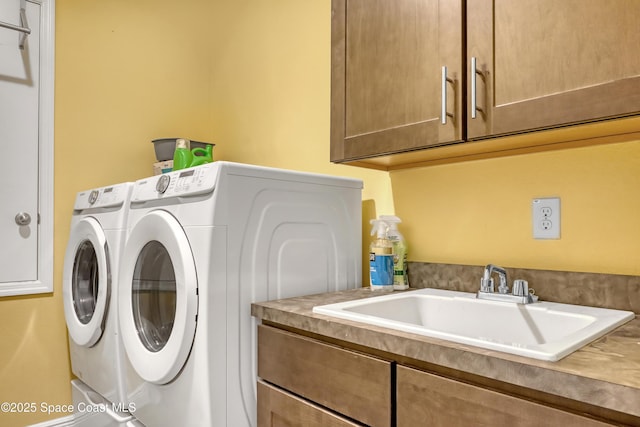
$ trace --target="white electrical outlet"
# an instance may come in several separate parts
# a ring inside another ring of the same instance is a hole
[[[533,234],[534,239],[560,239],[560,198],[538,198],[532,200],[532,212]]]

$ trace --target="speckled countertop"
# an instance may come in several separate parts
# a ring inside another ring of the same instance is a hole
[[[382,295],[387,292],[372,292],[367,288],[252,304],[252,315],[263,320],[404,357],[555,395],[634,416],[640,418],[640,318],[638,317],[608,334],[557,362],[548,362],[417,335],[313,313],[314,306]]]

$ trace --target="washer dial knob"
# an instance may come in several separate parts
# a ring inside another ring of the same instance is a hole
[[[94,204],[97,200],[99,195],[99,192],[96,190],[92,190],[89,196],[88,200],[90,204]]]
[[[171,179],[169,175],[161,175],[156,184],[156,189],[160,194],[164,193],[167,189],[170,183]]]

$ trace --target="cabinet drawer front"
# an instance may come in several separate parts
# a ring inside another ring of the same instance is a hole
[[[501,426],[533,427],[546,426],[575,427],[603,427],[609,424],[515,397],[481,388],[402,366],[397,366],[397,423],[399,427],[407,426],[426,425],[434,427]]]
[[[300,426],[311,427],[318,427],[322,426],[333,427],[349,427],[360,426],[327,410],[317,406],[298,397],[269,385],[259,380],[257,392],[258,396],[258,427]]]
[[[262,325],[258,329],[258,376],[263,379],[326,407],[371,426],[391,425],[391,364],[385,361],[346,350],[311,339]]]

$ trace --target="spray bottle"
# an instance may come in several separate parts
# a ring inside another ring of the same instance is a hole
[[[399,231],[397,225],[402,222],[399,217],[391,215],[381,215],[379,218],[388,224],[389,228],[387,232],[388,239],[392,242],[394,258],[394,290],[404,290],[409,288],[409,284],[407,272],[407,244],[403,236]]]
[[[393,290],[393,247],[392,243],[388,238],[387,234],[389,227],[386,222],[379,219],[369,221],[373,225],[371,235],[376,235],[376,239],[371,243],[369,256],[370,266],[370,286],[372,291],[379,290],[389,289]]]

